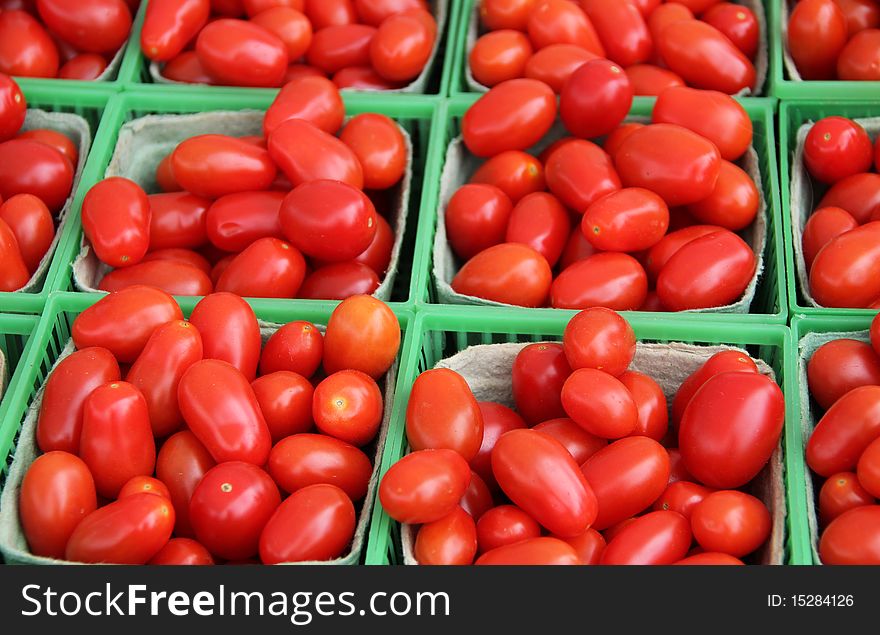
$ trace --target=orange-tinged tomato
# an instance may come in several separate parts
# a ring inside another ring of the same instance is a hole
[[[426,524],[419,528],[414,547],[414,555],[420,565],[468,565],[472,564],[477,551],[477,531],[473,518],[464,510],[460,507],[456,507],[451,513],[436,521]]]
[[[433,16],[425,9],[416,9],[388,17],[381,23],[370,44],[369,58],[372,66],[380,76],[392,81],[409,81],[420,75],[433,51],[437,28]]]
[[[600,252],[576,262],[561,272],[553,282],[550,292],[550,303],[554,308],[583,309],[594,307],[603,307],[615,310],[637,310],[643,303],[648,291],[648,282],[644,267],[634,258],[625,253],[611,252]]]
[[[499,30],[487,33],[478,39],[469,53],[469,66],[475,80],[486,86],[493,86],[507,80],[524,77],[526,65],[533,53],[532,45],[526,35],[517,30]]]
[[[552,44],[534,52],[526,62],[523,73],[525,77],[542,81],[551,87],[555,93],[560,94],[565,82],[575,70],[588,61],[598,59],[597,55],[575,44],[563,44]]]
[[[450,199],[444,214],[447,238],[454,252],[461,258],[467,260],[488,248],[503,242],[512,210],[510,198],[500,189],[490,184],[463,184]]]
[[[530,14],[538,0],[485,0],[479,4],[480,20],[487,29],[492,30],[507,29],[526,30]]]
[[[770,513],[762,501],[748,494],[733,490],[722,490],[710,494],[694,507],[690,520],[695,539],[700,546],[708,552],[726,553],[736,557],[742,557],[754,551],[767,541],[770,535],[772,524]]]
[[[534,192],[543,191],[545,187],[544,167],[539,159],[525,152],[516,150],[511,150],[496,154],[483,163],[470,178],[470,183],[481,183],[496,186],[515,204],[525,196]]]
[[[366,374],[356,370],[342,370],[331,374],[316,387],[313,399],[312,413],[317,429],[323,433],[359,447],[367,444],[375,437],[382,421],[383,403],[381,391],[375,381]]]
[[[516,243],[503,243],[489,248],[481,252],[468,261],[459,271],[450,283],[453,290],[457,293],[502,303],[530,307],[544,306],[550,290],[552,279],[552,272],[546,259],[533,249],[525,245]]]
[[[309,64],[328,74],[332,74],[346,67],[353,66],[364,66],[370,64],[370,44],[377,30],[374,26],[359,24],[347,24],[331,26],[321,29],[314,34],[311,45],[308,49],[307,59]]]
[[[669,88],[684,86],[684,80],[675,73],[667,69],[649,64],[639,64],[628,67],[625,71],[633,90],[635,96],[660,96]]]
[[[367,455],[354,446],[332,437],[319,434],[294,434],[283,439],[276,444],[271,451],[267,469],[272,477],[282,490],[291,493],[314,484],[329,484],[339,487],[354,501],[362,500],[366,494],[373,468]]]
[[[251,18],[251,22],[263,27],[277,36],[285,45],[288,55],[288,61],[299,60],[309,49],[314,40],[312,26],[305,14],[295,8],[283,6],[275,6],[258,13]],[[291,80],[289,66],[285,75],[285,81]]]
[[[386,189],[393,186],[401,180],[405,172],[408,159],[408,147],[400,128],[392,119],[384,115],[367,113],[354,116],[346,125],[340,135],[340,140],[352,149],[363,169],[364,177],[364,187],[371,189]]]
[[[563,0],[540,0],[529,14],[526,26],[530,40],[536,49],[541,49],[549,45],[562,43],[573,44],[605,58],[605,49],[591,21],[577,4]]]
[[[148,58],[154,61],[167,61],[179,55],[208,21],[211,5],[210,0],[158,0],[149,4],[145,16],[140,38],[141,49]]]
[[[331,373],[346,369],[360,370],[376,380],[387,372],[396,358],[400,343],[400,329],[397,318],[387,305],[371,296],[358,295],[347,299],[340,303],[331,315],[324,338],[323,366],[326,372]]]

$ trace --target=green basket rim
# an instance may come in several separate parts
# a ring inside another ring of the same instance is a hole
[[[27,340],[15,369],[11,371],[8,385],[0,403],[0,465],[5,466],[5,461],[12,444],[14,433],[8,434],[5,423],[11,414],[22,402],[30,400],[31,393],[26,379],[31,374],[33,353],[37,346],[38,335],[41,322],[40,316],[34,315],[0,314],[0,332],[7,334],[13,334],[27,336]]]

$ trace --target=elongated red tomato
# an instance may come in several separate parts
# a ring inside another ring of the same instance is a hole
[[[111,177],[100,182],[90,189],[83,201],[82,214],[84,232],[99,259],[114,267],[123,267],[137,264],[143,257],[149,247],[150,240],[149,233],[151,220],[150,203],[143,189],[133,181],[120,177]]]
[[[168,61],[183,51],[186,46],[198,33],[208,20],[211,7],[209,0],[160,0],[149,3],[141,33],[141,48],[147,57],[155,61]]]
[[[847,41],[847,25],[845,15],[833,0],[804,0],[796,5],[789,18],[788,31],[788,48],[802,78],[806,80],[835,79],[836,62]]]
[[[549,293],[552,277],[552,272],[546,259],[532,248],[518,243],[503,243],[489,248],[479,253],[462,267],[451,282],[452,289],[458,293],[502,303],[530,307],[543,306]]]
[[[565,126],[573,135],[585,138],[607,135],[622,123],[632,105],[633,88],[622,67],[605,59],[595,59],[585,63],[573,72],[565,81],[560,96],[560,116]]]
[[[537,50],[556,43],[568,43],[577,45],[604,58],[605,52],[601,42],[590,20],[578,5],[560,0],[546,0],[533,3],[533,9],[528,12],[526,27],[529,37]]]
[[[757,367],[754,361],[743,351],[730,350],[716,353],[705,362],[698,369],[688,376],[678,389],[672,403],[672,420],[675,427],[679,425],[686,409],[695,394],[708,380],[717,375],[726,372],[734,372],[757,373]]]
[[[379,500],[388,515],[399,522],[415,524],[422,524],[437,521],[453,511],[467,490],[471,476],[471,471],[466,461],[457,453],[451,450],[440,449],[418,451],[407,455],[390,467],[382,478],[379,488]]]
[[[183,319],[183,314],[173,297],[161,290],[145,286],[132,286],[105,296],[84,311],[74,320],[71,331],[73,341],[79,350],[94,345],[108,349],[120,363],[133,363],[141,352],[155,329],[166,322]]]
[[[179,536],[194,537],[195,535],[190,522],[189,503],[195,489],[206,472],[214,466],[215,462],[208,451],[188,429],[173,435],[166,440],[159,451],[156,464],[156,475],[167,487],[176,512],[175,525],[175,534]]]
[[[54,148],[69,160],[74,169],[77,167],[79,159],[79,153],[77,145],[72,139],[65,134],[52,129],[41,128],[29,129],[31,130],[21,131],[16,138],[34,140]]]
[[[307,60],[310,65],[330,75],[346,67],[353,66],[368,66],[370,62],[370,44],[376,33],[376,28],[362,24],[347,24],[330,26],[319,30],[315,34],[308,49]]]
[[[206,225],[206,214],[211,204],[210,200],[184,192],[166,193],[148,195],[150,211],[149,248],[152,251],[171,248],[187,248],[192,249],[200,247],[207,242]]]
[[[572,264],[553,281],[550,293],[550,305],[556,308],[577,309],[585,309],[593,307],[603,307],[615,310],[637,310],[644,303],[648,290],[648,280],[644,269],[638,261],[628,254],[616,252],[600,252]]]
[[[299,290],[297,297],[309,299],[321,299],[340,300],[359,294],[373,294],[380,285],[380,281],[375,271],[365,264],[354,261],[349,261],[322,266],[307,276]]]
[[[379,75],[388,80],[403,82],[414,79],[422,72],[433,50],[437,29],[433,16],[427,10],[415,9],[399,14],[390,16],[381,23],[370,44],[370,63]]]
[[[822,535],[819,546],[820,556],[824,564],[835,565],[880,564],[880,506],[872,505],[853,509],[846,512],[832,522]]]
[[[314,374],[321,362],[323,350],[323,337],[318,329],[310,322],[300,321],[294,321],[283,326],[271,336],[260,355],[260,372],[262,376],[279,371],[291,371],[307,378]],[[259,334],[259,326],[256,333]]]
[[[582,368],[574,371],[565,382],[561,394],[562,403],[569,417],[591,434],[608,439],[619,438],[629,435],[634,429],[638,419],[637,407],[629,392],[623,384],[613,376],[603,371],[587,368]]]
[[[344,106],[337,87],[324,76],[314,77],[299,78],[286,83],[266,112],[263,122],[264,135],[268,137],[280,124],[289,119],[301,119],[311,123],[329,134],[335,134],[342,124],[344,117]]]
[[[104,276],[98,286],[99,290],[112,292],[136,285],[144,285],[160,289],[172,295],[187,296],[202,296],[213,292],[213,287],[210,278],[204,270],[190,264],[172,259],[153,259],[112,271]]]
[[[547,187],[560,201],[577,214],[583,214],[590,205],[604,196],[621,188],[621,180],[609,156],[597,144],[584,140],[573,140],[561,145],[548,156],[545,162]]]
[[[632,435],[648,437],[660,442],[668,432],[668,416],[667,401],[662,389],[650,376],[634,371],[627,371],[617,377],[630,393],[636,405],[638,413],[638,418]]]
[[[469,66],[475,80],[481,84],[491,87],[507,80],[523,77],[525,67],[533,51],[531,43],[525,34],[514,30],[500,30],[487,33],[479,37],[472,47],[468,57]]]
[[[4,74],[0,74],[0,141],[5,141],[17,135],[26,118],[27,102],[18,84],[10,77]]]
[[[117,498],[121,498],[139,493],[149,493],[165,497],[167,499],[171,500],[170,496],[170,492],[165,484],[155,477],[141,475],[133,477],[126,482],[120,490]]]
[[[207,236],[211,243],[222,250],[232,252],[241,252],[258,239],[268,237],[283,238],[280,221],[280,208],[285,196],[284,192],[266,191],[237,193],[224,196],[216,200],[207,211],[203,221]]]
[[[534,192],[542,191],[546,188],[544,168],[541,160],[525,152],[517,150],[510,150],[494,155],[483,163],[470,178],[470,183],[482,183],[495,186],[510,198],[511,202],[515,204],[525,196]]]
[[[477,453],[469,462],[472,470],[493,489],[498,489],[491,466],[491,454],[498,439],[509,430],[527,428],[526,423],[516,412],[501,404],[485,401],[478,403],[482,421],[481,444]]]
[[[283,122],[270,133],[268,140],[269,153],[274,161],[295,187],[306,182],[322,179],[340,181],[358,189],[363,188],[363,170],[354,152],[339,139],[323,131],[307,121],[292,119]]]
[[[526,62],[524,73],[525,77],[542,81],[551,87],[556,94],[561,93],[564,84],[574,71],[586,62],[597,58],[596,55],[574,44],[552,44],[532,54]]]
[[[778,385],[766,376],[754,373],[728,372],[711,377],[696,393],[685,410],[679,431],[679,447],[687,470],[704,484],[711,487],[733,489],[746,484],[760,472],[777,447],[784,420],[784,397]]]
[[[695,218],[704,223],[717,225],[733,231],[738,231],[750,225],[754,220],[759,210],[761,197],[756,185],[749,174],[737,165],[726,160],[722,160],[716,185],[711,194],[701,201],[689,205],[685,208]]]
[[[814,211],[805,224],[802,237],[802,245],[804,260],[807,270],[811,269],[816,256],[822,248],[838,236],[858,227],[858,223],[849,212],[839,207],[823,207]]]
[[[263,375],[251,383],[274,444],[288,436],[308,432],[313,428],[312,404],[314,389],[310,381],[303,376],[294,372],[282,370]]]
[[[288,63],[287,49],[283,41],[270,31],[256,24],[240,20],[221,19],[211,22],[201,30],[196,42],[196,53],[205,70],[220,83],[236,86],[273,87],[280,86],[284,78]]]
[[[487,248],[505,242],[505,236],[512,211],[511,201],[506,193],[494,185],[478,183],[470,183],[462,186],[453,194],[448,203],[444,214],[447,238],[452,249],[460,258],[468,260]]]
[[[461,506],[476,522],[483,514],[494,506],[493,496],[487,485],[483,481],[475,472],[471,472],[471,481],[460,501]]]
[[[478,558],[475,564],[480,565],[579,565],[581,562],[575,549],[569,544],[561,539],[552,537],[537,537],[502,546],[487,552]]]
[[[576,463],[562,445],[550,437],[532,430],[512,430],[499,439],[492,454],[492,468],[499,485],[506,495],[518,506],[551,532],[563,536],[572,536],[580,534],[590,526],[597,514],[596,498]]]
[[[616,0],[581,0],[580,5],[595,28],[605,50],[607,58],[625,67],[648,60],[653,49],[652,40],[642,14],[633,2],[620,2]]]
[[[407,144],[399,126],[391,118],[379,114],[368,113],[357,115],[350,120],[340,134],[340,139],[354,151],[364,171],[364,187],[372,189],[386,189],[398,183],[404,175],[408,158]]]
[[[287,50],[289,61],[299,60],[309,49],[313,40],[313,31],[312,26],[307,17],[299,10],[289,6],[276,5],[251,17],[251,22],[267,29],[279,38],[284,44]],[[285,76],[285,81],[290,80],[290,65]]]
[[[663,493],[669,479],[669,458],[664,448],[657,442],[646,437],[631,437],[616,441],[592,455],[580,468],[596,495],[599,511],[593,526],[601,531],[645,510]]]
[[[632,252],[648,249],[658,242],[665,235],[669,222],[668,207],[661,197],[648,190],[640,188],[624,188],[597,201],[588,207],[582,219],[581,228],[585,236],[597,250]]]
[[[866,385],[880,385],[880,361],[873,349],[868,343],[846,338],[841,338],[826,343],[815,350],[807,365],[807,376],[810,393],[821,407],[826,410],[841,397],[855,388]]]
[[[79,453],[93,475],[97,492],[105,498],[115,498],[123,485],[134,476],[151,475],[155,467],[156,453],[146,401],[138,389],[126,382],[115,381],[96,388],[85,401],[83,409],[83,419]]]
[[[216,461],[242,461],[261,466],[267,461],[271,446],[271,436],[253,391],[244,375],[230,364],[219,360],[208,359],[194,363],[184,374],[179,383],[178,396],[181,413],[188,426],[209,451]]]
[[[54,214],[61,210],[70,195],[74,173],[72,165],[64,155],[53,147],[31,139],[15,138],[0,144],[0,195],[5,199],[20,193],[32,194],[40,198]]]
[[[863,173],[844,178],[833,185],[822,198],[817,208],[832,206],[839,207],[850,213],[859,224],[864,224],[872,220],[880,220],[877,209],[880,209],[880,175],[872,173]]]
[[[684,558],[692,542],[692,536],[688,521],[680,514],[670,511],[654,511],[635,519],[612,538],[603,552],[600,563],[607,565],[656,565],[671,564]]]
[[[15,241],[22,260],[29,273],[35,272],[41,262],[47,253],[55,236],[55,230],[52,217],[46,205],[38,198],[29,194],[18,194],[0,204],[0,219],[7,224],[15,237]],[[5,249],[11,251],[8,245]],[[9,243],[8,237],[4,242]]]
[[[19,6],[4,10],[0,16],[0,73],[17,76],[53,78],[57,76],[59,65],[59,54],[57,46],[41,23]]]
[[[669,259],[685,245],[697,238],[719,231],[724,228],[712,225],[692,225],[687,227],[670,232],[665,236],[653,247],[649,250],[644,260],[645,267],[650,279],[655,280]]]
[[[78,457],[67,452],[53,451],[36,458],[26,472],[22,481],[19,502],[19,515],[29,550],[35,555],[59,559],[64,557],[66,544],[77,525],[97,508],[95,484],[87,465]]]
[[[578,464],[582,464],[591,456],[608,445],[608,441],[589,433],[569,418],[563,417],[546,421],[536,425],[533,429],[543,433],[555,439],[564,446]]]
[[[453,512],[438,520],[422,526],[417,535],[413,553],[420,565],[471,565],[477,550],[477,531],[472,517],[462,507],[457,507]]]
[[[204,358],[223,360],[237,368],[250,381],[254,380],[261,353],[261,343],[260,328],[252,308],[240,297],[231,293],[216,293],[207,296],[198,303],[191,314],[190,321],[198,330],[202,338]],[[271,372],[263,368],[264,373]]]
[[[128,37],[132,21],[131,13],[127,4],[122,0],[90,0],[86,3],[73,0],[37,0],[36,4],[41,18],[52,32],[80,51],[99,53],[113,53],[122,46]]]
[[[841,52],[837,62],[837,76],[840,80],[849,81],[880,81],[880,71],[877,67],[878,53],[878,47],[880,47],[880,28],[862,30],[851,38]]]
[[[857,472],[858,480],[862,487],[870,494],[875,497],[880,498],[880,443],[876,438],[864,451],[859,459],[857,466]]]
[[[206,198],[218,198],[227,194],[268,188],[276,177],[276,168],[266,150],[239,138],[216,134],[206,134],[189,138],[178,145],[171,156],[171,162],[174,178],[187,191]]]
[[[370,460],[360,449],[332,437],[316,434],[294,434],[278,442],[269,455],[268,470],[275,481],[283,490],[291,493],[314,484],[331,484],[341,489],[353,501],[361,500],[366,494],[372,471]]]
[[[822,476],[829,476],[837,472],[852,471],[866,447],[880,435],[880,386],[863,386],[854,389],[837,400],[828,410],[816,426],[806,445],[806,460],[812,470]]]
[[[185,321],[172,321],[156,329],[128,373],[126,380],[140,390],[147,403],[150,421],[154,436],[163,438],[176,431],[184,421],[178,405],[177,388],[183,373],[193,364],[202,359],[203,348],[201,338],[196,327]]]
[[[215,287],[218,292],[228,292],[245,297],[260,297],[291,298],[295,297],[305,276],[306,262],[298,249],[279,239],[267,237],[257,240],[234,258],[224,270]]]
[[[512,370],[513,395],[517,411],[529,424],[533,425],[540,422],[566,416],[561,401],[562,386],[570,374],[571,369],[560,344],[547,342],[528,345],[517,354]]]
[[[684,86],[684,80],[671,71],[651,64],[637,64],[626,69],[626,74],[632,87],[635,96],[659,96],[670,88]]]
[[[141,493],[122,498],[96,510],[83,519],[72,533],[66,548],[65,559],[76,562],[126,564],[139,565],[147,563],[169,540],[175,523],[175,511],[169,500],[153,494]]]
[[[831,307],[849,307],[864,308],[880,296],[880,222],[874,221],[838,236],[830,241],[817,255],[810,271],[810,291],[817,302],[821,305]]]

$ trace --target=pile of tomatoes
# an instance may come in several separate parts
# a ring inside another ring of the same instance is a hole
[[[505,80],[526,77],[544,81],[560,94],[567,78],[584,63],[591,60],[607,58],[624,69],[636,95],[658,95],[668,87],[685,85],[733,94],[757,88],[754,62],[759,46],[759,23],[754,13],[746,6],[718,0],[683,0],[661,4],[660,0],[482,0],[479,4],[480,23],[488,31],[478,39],[469,53],[469,68],[475,80],[484,86],[493,86]]]
[[[810,393],[823,414],[811,434],[806,446],[806,463],[819,479],[825,479],[818,494],[818,518],[822,531],[818,552],[824,564],[880,564],[880,507],[877,503],[880,498],[880,319],[875,318],[870,328],[870,343],[853,339],[840,339],[829,341],[814,352],[806,367]]]
[[[527,78],[508,80],[495,86],[470,107],[462,121],[462,140],[472,154],[487,159],[451,198],[445,211],[445,228],[451,248],[464,264],[450,283],[456,293],[509,304],[577,309],[599,306],[620,310],[675,311],[727,306],[740,300],[757,271],[756,253],[736,232],[749,228],[759,212],[762,197],[750,175],[737,164],[752,144],[752,124],[744,108],[727,94],[684,87],[667,88],[657,99],[650,123],[624,123],[632,101],[633,87],[619,66],[607,60],[591,60],[579,67],[566,82],[559,100],[559,115],[570,135],[556,141],[535,156],[525,151],[543,140],[557,116],[557,99],[547,83]],[[604,137],[603,147],[589,140]]]
[[[16,76],[84,80],[95,80],[105,71],[110,61],[126,43],[132,26],[132,15],[138,10],[139,0],[0,0],[0,72]]]
[[[72,338],[77,350],[60,361],[45,383],[35,437],[42,454],[30,465],[21,485],[19,514],[30,551],[35,555],[80,562],[138,564],[212,564],[220,561],[273,563],[334,559],[346,552],[356,527],[355,504],[364,500],[372,474],[371,460],[363,449],[374,441],[383,417],[383,398],[377,383],[394,363],[401,338],[397,319],[386,305],[366,295],[343,301],[332,314],[323,337],[315,325],[301,320],[281,326],[262,346],[259,322],[246,302],[233,294],[214,294],[200,301],[187,322],[173,298],[159,289],[141,286],[110,294],[79,315],[72,324]]]
[[[141,37],[141,49],[150,60],[163,63],[162,76],[180,82],[239,86],[278,87],[295,78],[306,76],[330,77],[339,88],[383,90],[401,88],[414,80],[422,73],[433,51],[437,37],[437,24],[425,0],[212,0],[154,0],[148,5]]]
[[[516,411],[497,403],[477,401],[464,378],[449,368],[424,371],[414,382],[406,410],[406,433],[412,452],[390,467],[380,482],[379,497],[384,510],[398,522],[420,525],[414,544],[414,557],[422,564],[481,564],[737,564],[765,544],[771,532],[771,514],[761,500],[743,491],[762,471],[776,449],[783,428],[784,398],[780,388],[743,352],[730,349],[713,355],[679,387],[671,405],[671,424],[664,391],[650,376],[628,369],[637,348],[633,331],[619,313],[598,307],[578,313],[566,327],[562,342],[525,345],[513,363],[511,381]]]
[[[843,117],[831,116],[816,122],[807,134],[804,145],[804,167],[820,188],[830,185],[805,225],[801,239],[806,270],[809,274],[810,293],[818,304],[829,307],[880,308],[880,175],[872,167],[880,169],[880,140],[873,147],[871,138],[859,123]]]
[[[799,74],[803,80],[823,80],[880,81],[880,4],[875,0],[800,0],[793,6],[788,23],[787,46]]]
[[[388,269],[396,234],[384,216],[390,212],[388,191],[403,179],[409,157],[405,136],[395,121],[382,114],[359,114],[343,125],[344,107],[336,86],[325,78],[307,77],[287,83],[263,117],[264,136],[236,137],[220,134],[201,135],[182,141],[158,166],[156,179],[163,192],[147,195],[136,182],[117,176],[96,183],[86,195],[82,207],[84,233],[101,262],[116,268],[101,279],[99,289],[112,291],[139,284],[153,285],[175,295],[206,295],[214,291],[227,291],[249,297],[336,299],[375,292]]]
[[[60,212],[71,191],[78,159],[78,149],[72,140],[62,133],[49,129],[33,129],[21,131],[26,115],[26,100],[16,82],[0,72],[0,292],[16,291],[27,285],[47,253],[55,237],[54,215]]]

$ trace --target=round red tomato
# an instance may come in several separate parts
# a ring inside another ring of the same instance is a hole
[[[471,471],[466,461],[457,453],[451,450],[440,449],[418,451],[407,455],[391,466],[382,478],[379,487],[379,500],[386,513],[392,518],[402,523],[421,524],[437,521],[453,511],[468,488],[471,476]]]
[[[198,330],[202,338],[205,359],[223,360],[237,368],[249,381],[253,381],[261,354],[261,343],[260,328],[253,310],[242,298],[230,293],[214,293],[202,299],[195,307],[190,317],[190,321]],[[272,370],[262,369],[264,374]]]
[[[760,27],[757,18],[752,10],[746,6],[729,2],[720,2],[712,6],[701,15],[700,19],[719,30],[724,35],[748,58],[754,60],[758,50],[760,34]]]
[[[476,526],[476,535],[480,554],[502,546],[541,536],[541,527],[536,521],[523,511],[514,505],[501,505],[486,512],[481,516]]]
[[[869,344],[857,340],[842,338],[825,343],[815,350],[807,365],[807,375],[810,393],[821,407],[826,410],[841,397],[856,387],[868,385],[880,385],[880,359]]]
[[[304,376],[288,371],[278,371],[260,376],[251,384],[270,432],[272,441],[276,443],[287,436],[307,432],[313,428],[312,403],[314,390],[312,384]]]
[[[370,442],[375,436],[382,421],[383,407],[382,395],[375,381],[369,376],[357,370],[342,370],[331,374],[316,387],[313,399],[313,416],[317,429],[323,433],[356,446],[362,446]]]
[[[565,381],[572,372],[561,345],[556,343],[537,343],[527,345],[517,355],[512,367],[512,382],[514,399],[518,413],[531,425],[552,419],[564,417],[565,413],[561,403],[561,391]]]
[[[712,192],[707,198],[686,207],[687,212],[700,222],[719,226],[734,231],[738,231],[750,225],[756,217],[761,203],[761,196],[751,176],[734,163],[722,159],[716,184]]]
[[[627,369],[635,354],[636,342],[634,332],[626,320],[614,311],[606,308],[592,308],[580,312],[571,319],[564,330],[563,345],[566,358],[572,369],[591,368],[604,371],[617,377]]]
[[[448,369],[433,369],[420,374],[414,382],[407,406],[406,421],[407,440],[414,450],[444,448],[456,451],[467,461],[473,460],[480,449],[483,438],[483,419],[480,408],[465,379],[457,373]]]
[[[588,207],[582,218],[581,230],[592,245],[598,250],[628,252],[642,251],[653,246],[665,235],[669,222],[669,213],[667,205],[659,196],[648,190],[640,188],[624,188],[600,199]]]
[[[573,135],[586,138],[606,135],[619,126],[628,113],[632,103],[633,89],[623,69],[614,63],[604,59],[596,59],[585,63],[572,73],[565,82],[560,97],[560,115],[565,126]]]
[[[216,464],[209,452],[198,440],[192,432],[185,430],[173,435],[166,440],[159,451],[156,463],[156,476],[167,487],[176,512],[175,527],[175,535],[191,537],[195,535],[190,521],[189,504],[193,492],[206,472]]]
[[[845,117],[831,116],[820,120],[811,127],[804,144],[804,159],[806,167],[812,176],[821,182],[831,184],[852,175],[869,171],[873,161],[873,149],[871,140],[864,128],[857,123]]]
[[[408,158],[407,144],[399,126],[389,117],[379,114],[360,114],[351,119],[340,134],[341,141],[350,147],[357,157],[363,169],[364,177],[364,187],[372,189],[386,189],[398,183],[404,175]]]
[[[331,315],[324,340],[324,351],[323,364],[326,372],[330,373],[346,369],[359,370],[376,380],[386,373],[396,358],[400,343],[400,327],[396,317],[389,307],[382,302],[370,296],[358,295],[347,299],[340,303]]]
[[[828,477],[820,489],[818,497],[818,509],[820,523],[825,526],[845,512],[856,507],[874,504],[875,500],[873,496],[863,488],[855,472],[839,472]]]
[[[483,163],[471,177],[469,183],[482,183],[495,186],[508,196],[513,204],[517,203],[524,197],[531,193],[542,191],[546,188],[545,182],[544,167],[539,159],[525,152],[514,150],[498,153]]]
[[[475,183],[462,185],[450,199],[445,211],[445,226],[448,240],[455,254],[466,261],[485,249],[504,242],[512,207],[509,197],[500,189],[492,185]]]
[[[695,539],[702,548],[709,552],[721,552],[737,557],[742,557],[754,551],[767,541],[770,535],[772,522],[770,514],[763,502],[753,496],[734,490],[725,490],[708,494],[692,511],[691,524]]]
[[[414,546],[414,555],[420,565],[468,565],[472,564],[477,551],[477,531],[473,518],[464,510],[460,507],[456,507],[450,514],[436,521],[424,525],[419,529]]]
[[[126,482],[121,488],[117,497],[118,499],[140,493],[148,493],[164,497],[169,500],[171,500],[170,492],[165,484],[160,480],[154,477],[141,475],[133,477]]]
[[[5,141],[17,135],[24,122],[27,106],[26,100],[18,85],[12,78],[0,73],[0,142]]]
[[[0,144],[0,195],[4,200],[21,193],[31,194],[40,198],[53,213],[57,213],[63,207],[71,192],[74,173],[71,163],[55,148],[30,139],[13,139]]]
[[[627,371],[617,377],[621,383],[627,388],[637,407],[638,417],[635,428],[631,434],[635,436],[645,436],[660,442],[668,432],[668,417],[667,400],[660,386],[650,376],[634,371]]]

